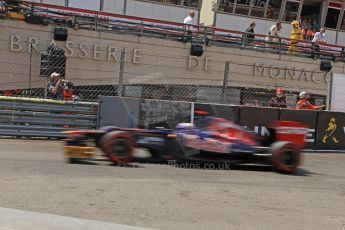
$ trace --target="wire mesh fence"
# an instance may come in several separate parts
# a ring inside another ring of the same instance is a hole
[[[235,63],[231,62],[229,69],[229,79],[226,84],[231,87],[230,91],[237,90],[237,96],[238,100],[234,104],[268,107],[285,107],[285,105],[278,105],[273,101],[281,101],[281,99],[276,97],[277,90],[282,92],[285,100],[284,102],[287,108],[294,108],[299,98],[299,93],[304,91],[308,93],[310,97],[309,100],[318,105],[327,105],[328,88],[329,86],[328,80],[330,76],[331,72],[325,72],[312,70],[308,70],[304,68],[297,69],[295,68],[287,68],[286,66],[242,63]]]
[[[62,84],[61,89],[73,90],[75,100],[88,101],[97,101],[99,95],[132,97],[194,102],[262,106],[271,106],[270,101],[275,95],[275,91],[278,87],[284,90],[288,107],[293,108],[297,100],[299,92],[306,91],[310,93],[312,102],[319,104],[326,104],[326,98],[328,93],[327,74],[321,72],[277,66],[267,66],[263,64],[241,63],[233,61],[229,62],[215,59],[210,60],[205,57],[199,57],[170,53],[163,53],[158,50],[152,51],[145,51],[137,49],[132,50],[84,44],[67,44],[62,53],[49,52],[49,47],[58,47],[60,44],[53,44],[48,40],[40,40],[37,47],[28,42],[19,41],[19,38],[10,38],[14,41],[9,44],[8,39],[0,35],[0,67],[0,91],[2,95],[47,98],[51,98],[50,85],[55,84],[49,76],[54,72],[61,74],[65,81],[72,84]],[[7,46],[12,46],[10,52]]]

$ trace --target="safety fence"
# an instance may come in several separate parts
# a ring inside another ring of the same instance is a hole
[[[54,72],[61,73],[68,82],[64,86],[73,89],[75,96],[74,100],[96,102],[99,95],[137,97],[181,101],[263,106],[270,106],[270,99],[274,97],[276,87],[282,87],[285,91],[288,108],[293,108],[298,98],[299,92],[306,91],[310,93],[312,102],[319,105],[328,103],[327,96],[330,94],[328,84],[324,79],[329,78],[329,74],[317,72],[313,69],[297,69],[292,67],[255,64],[224,56],[210,61],[205,57],[191,57],[187,54],[183,55],[165,52],[135,50],[120,50],[113,47],[103,47],[92,45],[66,43],[63,52],[50,52],[48,47],[52,40],[37,39],[38,46],[31,45],[36,41],[29,41],[12,34],[9,41],[8,36],[0,33],[0,94],[7,96],[16,96],[46,98],[51,98],[48,87],[51,82],[47,77]],[[289,48],[290,40],[283,38],[279,39],[275,42],[266,42],[266,35],[256,35],[255,39],[249,45],[243,37],[242,32],[197,26],[187,29],[184,24],[86,10],[36,3],[26,2],[25,8],[20,8],[20,13],[38,16],[41,20],[42,25],[52,24],[71,27],[77,30],[82,29],[160,38],[193,43],[198,39],[205,45],[229,46],[269,53],[285,54]],[[343,57],[343,47],[329,45],[319,47],[321,53],[315,53],[311,43],[303,41],[298,44],[295,55],[320,57],[324,59],[339,60]],[[7,50],[12,45],[12,53]]]
[[[98,107],[96,103],[76,102],[67,102],[51,100],[28,98],[0,97],[0,135],[3,136],[26,137],[62,138],[67,135],[62,132],[75,129],[94,129],[96,126],[96,116]]]
[[[293,108],[298,98],[298,92],[305,91],[310,93],[312,102],[319,105],[328,103],[329,88],[325,80],[325,73],[316,72],[312,69],[297,69],[293,67],[274,66],[241,62],[235,58],[229,62],[227,56],[210,61],[203,57],[199,58],[176,54],[133,50],[120,50],[109,47],[84,46],[70,43],[61,54],[52,52],[47,49],[52,40],[37,39],[38,47],[34,46],[28,41],[24,41],[15,35],[11,36],[12,48],[17,52],[8,54],[9,38],[5,35],[0,35],[0,58],[0,91],[2,95],[44,98],[52,98],[48,90],[50,81],[47,77],[55,71],[63,75],[73,86],[66,82],[66,86],[73,89],[77,101],[97,101],[98,95],[135,97],[182,101],[218,103],[242,105],[270,106],[269,100],[275,95],[275,88],[282,87],[285,91],[288,108]],[[266,42],[264,35],[257,35],[252,44],[247,44],[242,32],[195,26],[188,31],[184,24],[85,10],[81,11],[77,9],[37,3],[26,2],[26,8],[20,9],[33,15],[43,17],[44,22],[51,23],[55,25],[72,27],[76,29],[84,29],[152,37],[190,42],[197,38],[207,45],[231,46],[257,50],[282,55],[288,51],[290,40],[281,38],[276,42]],[[341,60],[343,49],[337,46],[321,46],[323,58],[335,59]],[[299,43],[296,54],[304,56],[321,55],[313,51],[312,44],[304,41]],[[313,84],[304,84],[308,81],[313,81]],[[302,84],[295,84],[298,80]]]
[[[23,50],[0,57],[0,76],[0,93],[5,96],[52,98],[49,89],[51,81],[48,77],[54,72],[60,73],[66,80],[60,87],[73,89],[76,101],[83,101],[96,102],[99,95],[110,96],[120,96],[195,102],[259,106],[269,107],[271,98],[275,96],[275,91],[277,87],[283,88],[288,108],[293,108],[298,100],[298,94],[302,91],[307,91],[311,96],[310,100],[317,105],[327,104],[329,92],[328,79],[332,73],[313,70],[314,66],[299,69],[292,66],[276,65],[274,66],[262,63],[251,63],[237,60],[234,56],[226,55],[217,58],[195,57],[188,54],[178,54],[155,51],[137,50],[114,50],[113,54],[117,59],[110,61],[105,56],[95,61],[92,56],[93,47],[85,47],[84,51],[90,54],[84,58],[74,56],[64,57],[54,53],[50,54],[46,49],[50,41],[46,40],[39,40],[40,44],[46,44],[39,47],[39,52],[27,52]],[[99,47],[99,52],[107,53],[107,47]],[[6,45],[5,39],[0,34],[0,40],[4,41],[0,48]],[[70,48],[77,49],[75,44]],[[232,61],[225,61],[232,58]]]
[[[197,103],[156,100],[131,98],[111,97],[102,97],[98,100],[100,104],[97,121],[97,127],[113,125],[121,127],[136,127],[148,129],[159,127],[174,129],[179,122],[193,122],[197,117],[193,111],[203,111],[208,113],[208,116],[214,116],[231,120],[256,132],[264,136],[269,134],[268,126],[278,120],[282,120],[295,121],[305,125],[308,129],[306,141],[306,149],[325,151],[345,151],[345,113],[338,112],[324,111],[295,110],[272,108],[263,108],[244,106],[234,106],[217,104]],[[115,112],[118,116],[112,116]]]

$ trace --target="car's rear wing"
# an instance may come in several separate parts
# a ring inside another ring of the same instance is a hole
[[[288,141],[294,143],[297,147],[301,149],[305,146],[308,127],[297,122],[289,121],[278,121],[271,127],[269,128],[275,129],[275,141]]]

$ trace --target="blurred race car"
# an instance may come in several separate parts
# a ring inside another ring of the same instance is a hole
[[[112,127],[103,127],[98,130],[94,130],[68,131],[68,138],[65,142],[65,153],[71,163],[77,162],[83,159],[92,159],[95,155],[95,148],[100,148],[105,155],[115,164],[126,164],[137,160],[133,154],[136,148],[144,149],[148,150],[153,158],[157,158],[168,161],[175,160],[178,162],[205,162],[222,163],[227,162],[231,164],[252,163],[263,163],[273,165],[279,172],[288,173],[294,173],[299,165],[301,160],[301,150],[304,146],[307,132],[306,127],[298,123],[289,121],[279,121],[269,126],[270,136],[261,136],[245,128],[225,119],[213,117],[205,117],[197,120],[194,124],[190,123],[182,123],[178,124],[175,130],[161,128],[157,128],[152,130]]]

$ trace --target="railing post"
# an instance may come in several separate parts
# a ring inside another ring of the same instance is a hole
[[[99,30],[98,29],[98,13],[94,16],[96,17],[95,20],[95,31]]]
[[[30,53],[29,57],[30,59],[29,64],[30,62],[29,67],[29,91],[30,92],[29,95],[31,98],[32,94],[31,96],[32,92],[32,48],[33,48],[31,43],[29,44],[30,48]]]
[[[227,86],[229,78],[229,72],[230,62],[228,61],[227,60],[225,64],[224,75],[223,83],[222,94],[222,103],[225,103],[226,101],[226,94]]]
[[[144,24],[143,20],[141,20],[140,29],[139,37],[140,35],[141,37],[143,33],[143,29],[144,25],[142,24]]]
[[[45,99],[47,99],[48,87],[48,82],[49,84],[48,78],[45,77],[46,81],[45,87],[44,98]]]
[[[118,96],[122,97],[123,95],[123,86],[124,72],[125,62],[125,58],[126,52],[125,54],[125,49],[123,49],[121,50],[120,63],[119,77],[118,86]]]
[[[125,16],[127,13],[127,0],[124,0],[123,7],[123,12],[122,12]]]
[[[281,50],[282,46],[282,41],[281,43],[282,40],[279,36],[278,40],[279,44],[278,43],[278,47],[279,61],[281,58],[281,52],[282,54]]]
[[[241,37],[241,47],[242,49],[246,48],[247,33],[245,32],[244,32]]]
[[[333,72],[330,72],[330,76],[327,86],[327,90],[326,105],[326,110],[331,110],[331,104],[332,94],[333,78]]]

